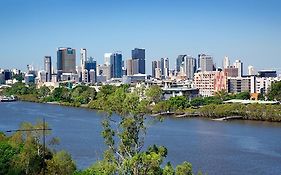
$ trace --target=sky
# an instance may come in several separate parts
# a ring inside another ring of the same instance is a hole
[[[56,47],[71,47],[77,49],[77,63],[79,59],[79,48],[87,48],[89,56],[93,56],[99,64],[104,63],[103,55],[107,52],[121,51],[124,59],[130,58],[132,49],[137,47],[146,49],[146,67],[147,73],[151,73],[151,61],[166,57],[170,58],[170,67],[174,68],[177,55],[186,54],[196,57],[200,53],[212,55],[217,66],[221,66],[224,56],[228,56],[233,63],[236,59],[242,59],[245,71],[248,65],[252,65],[257,69],[281,69],[281,0],[275,0],[146,0],[41,0],[0,0],[0,68],[18,68],[26,71],[26,64],[32,64],[37,68],[43,68],[43,56],[48,55],[52,56],[53,64],[56,68]]]

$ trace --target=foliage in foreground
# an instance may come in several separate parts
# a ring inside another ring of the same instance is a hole
[[[45,151],[45,156],[43,153],[42,138],[42,131],[21,131],[11,134],[13,135],[8,136],[3,133],[0,133],[0,174],[21,175],[38,175],[43,174],[44,166],[47,174],[54,174],[67,175],[72,174],[76,171],[76,166],[74,162],[71,158],[70,154],[64,151],[56,152],[48,147]],[[34,125],[30,123],[22,123],[20,129],[24,130],[35,129],[43,129],[43,122],[39,122]],[[49,144],[55,143],[57,139],[53,138]],[[46,131],[47,136],[50,132]]]
[[[110,115],[102,123],[104,129],[102,135],[104,138],[107,149],[104,153],[103,159],[97,162],[91,167],[79,173],[84,175],[101,174],[121,174],[144,175],[150,174],[152,175],[185,174],[187,175],[192,174],[192,167],[190,163],[185,162],[174,169],[170,163],[164,166],[162,164],[167,155],[168,151],[165,147],[161,146],[153,145],[145,149],[143,148],[144,144],[144,138],[146,134],[145,115],[147,112],[149,104],[153,101],[157,101],[160,99],[153,95],[154,94],[159,93],[155,90],[151,93],[153,97],[146,100],[140,100],[139,95],[137,93],[128,93],[128,87],[124,86],[113,90],[107,87],[103,87],[99,93],[97,99],[93,101],[89,104],[89,107],[109,111],[109,115],[113,111],[121,116],[121,120],[113,120]]]

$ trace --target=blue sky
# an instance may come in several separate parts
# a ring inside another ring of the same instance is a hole
[[[20,68],[25,70],[26,65],[32,63],[37,67],[42,68],[44,55],[52,55],[54,65],[56,61],[56,48],[61,46],[72,47],[78,50],[83,47],[88,49],[89,55],[95,57],[100,65],[103,61],[104,52],[122,51],[124,59],[129,58],[131,50],[135,47],[146,48],[147,68],[149,74],[151,70],[151,61],[165,57],[170,58],[171,67],[174,67],[177,54],[188,54],[196,57],[199,52],[213,55],[215,61],[219,67],[225,54],[233,61],[238,58],[242,60],[246,66],[253,65],[258,69],[281,68],[281,0],[137,0],[53,0],[0,0],[0,68]]]

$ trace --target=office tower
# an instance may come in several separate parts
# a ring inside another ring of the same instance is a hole
[[[51,82],[52,76],[52,69],[51,56],[45,56],[44,59],[44,69],[46,73],[46,80],[44,81],[48,82]]]
[[[184,57],[185,59],[186,55],[179,55],[176,60],[176,69],[177,73],[179,73],[181,69],[181,65],[182,66],[184,62]]]
[[[184,59],[184,72],[188,80],[189,78],[190,80],[193,79],[194,75],[194,74],[196,71],[196,59],[190,56],[185,56]]]
[[[234,63],[234,67],[237,68],[238,68],[238,77],[242,77],[243,75],[243,62],[242,64],[241,60],[236,60]]]
[[[132,75],[137,74],[139,73],[138,60],[134,59],[129,59],[126,61],[127,71],[127,75]]]
[[[81,64],[80,62],[81,68],[81,78],[82,82],[87,82],[88,73],[85,68],[85,64],[87,57],[87,50],[85,48],[81,48],[80,51],[80,60]]]
[[[85,68],[84,72],[85,71],[87,76],[86,77],[86,81],[84,82],[89,82],[93,83],[96,82],[96,77],[97,67],[96,62],[93,57],[90,57],[86,59],[85,64]],[[90,75],[90,73],[91,69],[92,71]],[[95,80],[90,79],[92,78]]]
[[[114,53],[105,53],[104,55],[104,59],[105,65],[110,65],[111,64],[111,60],[112,60],[114,55],[112,54]]]
[[[145,49],[135,48],[136,49],[132,50],[132,59],[137,60],[138,60],[138,73],[145,74]]]
[[[117,52],[113,54],[114,55],[109,58],[111,58],[110,62],[111,70],[111,77],[114,78],[121,78],[122,76],[122,54],[118,52]]]
[[[158,79],[162,79],[162,77],[161,68],[156,68],[155,71],[155,78]]]
[[[253,66],[249,65],[251,66],[248,66],[248,75],[255,75],[255,71]]]
[[[75,49],[64,47],[59,47],[57,50],[57,72],[59,80],[62,73],[76,73],[76,53]]]
[[[133,75],[133,66],[132,68],[133,64],[133,59],[129,59],[127,60],[126,60],[127,74],[128,76]]]
[[[230,61],[228,57],[226,56],[225,55],[223,62],[223,69],[228,68],[230,65]]]
[[[93,84],[93,83],[97,82],[96,79],[97,81],[96,70],[94,69],[90,69],[89,72],[89,83]]]
[[[111,69],[110,65],[102,64],[104,65],[98,65],[97,68],[96,74],[99,76],[104,76],[106,80],[109,80],[111,77]]]
[[[213,71],[214,69],[213,59],[212,56],[207,55],[203,54],[199,54],[198,57],[198,64],[199,64],[198,66],[201,70],[202,72],[207,71]]]
[[[157,61],[152,61],[152,77],[155,78],[155,71],[157,70],[155,70],[157,67]]]
[[[161,58],[160,61],[161,59],[160,63],[161,61],[161,73],[163,77],[167,78],[169,75],[169,59],[167,58]]]

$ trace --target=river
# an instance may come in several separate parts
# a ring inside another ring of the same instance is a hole
[[[178,164],[186,160],[192,163],[195,172],[201,170],[209,175],[214,175],[221,174],[230,175],[253,174],[258,175],[273,174],[271,175],[281,174],[281,123],[276,123],[249,121],[233,121],[221,122],[202,119],[189,119],[185,118],[181,119],[169,118],[165,118],[163,122],[159,122],[152,124],[154,122],[149,122],[148,133],[145,141],[147,145],[156,144],[165,146],[168,150],[168,155],[166,161],[170,161],[174,164]],[[100,133],[102,129],[101,122],[105,114],[88,109],[67,107],[55,105],[23,102],[14,102],[10,103],[0,103],[0,131],[4,131],[18,128],[21,122],[28,121],[33,123],[38,120],[45,118],[52,130],[52,137],[60,137],[60,145],[55,148],[69,151],[76,162],[79,169],[86,168],[101,157],[105,147]],[[152,117],[147,120],[152,121]]]

